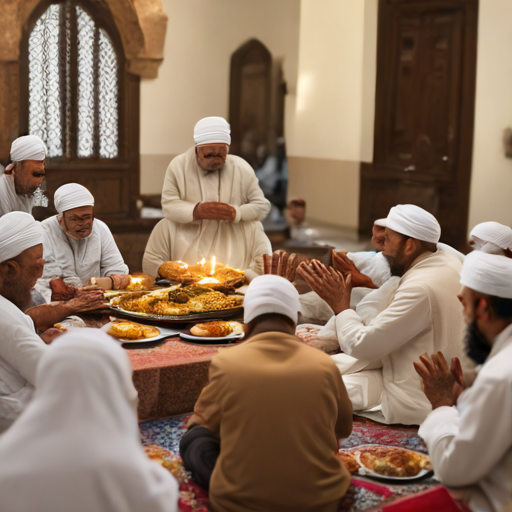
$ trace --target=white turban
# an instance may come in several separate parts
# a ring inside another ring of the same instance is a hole
[[[415,205],[398,205],[391,208],[386,220],[386,227],[392,230],[412,238],[422,241],[436,244],[439,242],[441,231],[440,225],[434,216],[425,210]]]
[[[512,299],[512,259],[499,255],[489,254],[478,251],[474,251],[469,254],[465,258],[461,272],[461,284],[477,292],[483,293],[492,296],[508,299]]]
[[[244,302],[244,322],[248,323],[257,317],[262,315],[271,313],[284,315],[289,318],[296,324],[298,320],[298,314],[301,309],[298,292],[295,288],[289,281],[282,277],[274,275],[259,276],[252,280],[245,295]]]
[[[470,235],[475,240],[478,249],[482,248],[487,243],[494,244],[502,249],[508,249],[512,250],[512,229],[509,227],[496,222],[491,221],[482,223],[481,223],[474,227]]]
[[[45,160],[47,153],[46,147],[42,140],[37,135],[28,135],[20,137],[13,142],[11,146],[11,150],[10,154],[12,162],[19,162],[27,160],[34,160],[41,161]]]
[[[87,206],[94,206],[94,198],[87,188],[81,185],[74,183],[70,183],[62,186],[57,189],[54,195],[54,201],[55,209],[60,213],[76,208]]]
[[[14,211],[6,214],[0,218],[0,262],[4,262],[17,256],[27,249],[43,243],[43,229],[40,223],[35,220],[32,215],[25,212]]]
[[[376,226],[383,227],[385,228],[387,225],[387,220],[386,218],[382,218],[374,221],[374,225]]]
[[[197,146],[216,143],[223,143],[229,145],[231,144],[230,131],[230,126],[224,118],[220,117],[206,117],[201,120],[195,125],[194,132],[194,139]]]

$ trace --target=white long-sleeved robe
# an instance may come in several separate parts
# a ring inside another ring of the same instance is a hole
[[[47,348],[46,344],[36,334],[32,319],[21,311],[7,299],[0,295],[0,429],[0,433],[7,429],[10,425],[20,414],[31,399],[35,390],[34,386],[37,366],[41,357]]]
[[[270,209],[270,202],[265,199],[253,169],[240,157],[228,155],[224,166],[218,171],[206,172],[197,163],[194,146],[185,153],[173,159],[166,172],[162,196],[162,208],[166,222],[160,222],[152,234],[144,255],[143,270],[154,276],[160,263],[167,260],[179,260],[194,264],[203,258],[210,259],[213,255],[220,262],[242,269],[250,268],[256,257],[270,252],[270,245],[259,222],[266,216]],[[234,222],[210,220],[193,220],[193,211],[198,202],[217,201],[229,204],[235,208],[236,214]],[[262,250],[263,245],[268,245],[267,249]]]
[[[461,394],[456,407],[440,407],[432,411],[420,427],[419,434],[426,442],[436,476],[448,487],[462,488],[471,510],[481,512],[503,512],[512,510],[512,324],[496,337],[489,357],[481,368],[473,385]]]
[[[367,325],[354,310],[346,310],[336,316],[334,322],[340,348],[346,354],[362,361],[382,361],[382,369],[372,370],[375,374],[365,372],[350,374],[345,381],[355,409],[360,397],[351,396],[358,387],[379,400],[386,423],[421,424],[430,410],[430,405],[423,392],[420,379],[412,364],[421,354],[442,351],[448,359],[456,356],[464,359],[462,345],[464,326],[461,308],[457,295],[460,289],[460,276],[461,262],[440,250],[435,253],[420,256],[409,271],[402,277],[390,304]],[[339,359],[341,373],[347,370],[343,354],[332,356],[335,362]]]
[[[13,211],[22,211],[31,214],[34,201],[33,197],[29,198],[24,196],[17,195],[15,191],[14,179],[12,175],[1,174],[0,177],[0,217]]]
[[[51,290],[48,283],[53,279],[62,278],[68,284],[78,287],[88,284],[88,280],[92,277],[103,277],[115,274],[128,274],[128,267],[124,262],[121,254],[109,229],[105,223],[98,219],[94,220],[91,235],[84,239],[75,239],[67,235],[57,220],[57,216],[53,216],[41,223],[44,229],[43,246],[45,263],[43,275],[38,281],[35,288],[41,293],[48,303],[51,298]]]

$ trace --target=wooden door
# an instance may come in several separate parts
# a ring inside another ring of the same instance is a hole
[[[470,184],[475,90],[477,17],[478,0],[381,0],[379,6],[378,44],[375,129],[374,136],[374,162],[361,166],[360,232],[368,233],[374,220],[387,215],[389,208],[397,204],[412,203],[422,207],[434,214],[441,224],[443,241],[460,249],[465,249]]]

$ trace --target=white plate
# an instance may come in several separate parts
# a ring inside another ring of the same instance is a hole
[[[207,341],[211,342],[212,341],[219,341],[236,340],[240,339],[245,335],[242,333],[236,334],[232,334],[228,336],[222,337],[209,337],[195,336],[189,333],[181,332],[180,335],[181,338],[188,340],[199,342],[203,341],[203,342]]]
[[[137,340],[132,340],[120,339],[118,340],[124,344],[143,343],[150,343],[180,334],[180,330],[164,328],[159,326],[150,326],[155,327],[160,331],[160,335],[154,337],[141,339]],[[113,322],[110,322],[102,326],[101,330],[108,332]]]
[[[388,446],[388,445],[365,444],[353,448],[342,450],[348,452],[352,454],[360,466],[358,474],[361,476],[368,476],[374,478],[383,480],[406,481],[414,480],[419,479],[433,472],[431,469],[422,469],[417,475],[409,477],[404,477],[386,476],[369,469],[361,463],[359,453],[353,453],[357,450],[364,447],[375,446]],[[395,448],[399,448],[409,452],[419,453],[421,455],[427,457],[425,454],[411,450],[399,447],[389,446],[390,447]]]

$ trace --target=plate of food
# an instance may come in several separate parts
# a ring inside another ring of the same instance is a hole
[[[213,321],[211,322],[201,323],[197,324],[190,329],[190,331],[181,332],[180,337],[185,340],[193,341],[202,343],[207,342],[234,341],[240,340],[244,335],[243,325],[241,323],[232,321]]]
[[[213,318],[223,318],[233,316],[242,312],[243,308],[243,296],[228,294],[203,286],[193,284],[181,287],[147,292],[136,292],[113,298],[110,302],[110,308],[115,310],[125,316],[184,323],[189,321]]]
[[[178,335],[181,331],[136,323],[131,321],[123,320],[111,317],[111,322],[104,325],[101,329],[118,340],[124,343],[132,343],[153,342],[172,336]]]
[[[428,456],[419,452],[398,447],[381,445],[368,444],[359,446],[348,450],[343,451],[350,456],[359,464],[358,474],[375,478],[387,480],[405,481],[418,479],[426,476],[432,473],[432,465]]]

